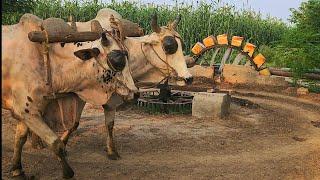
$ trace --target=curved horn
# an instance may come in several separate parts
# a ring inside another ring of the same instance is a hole
[[[100,22],[96,20],[92,20],[91,23],[91,30],[92,32],[96,32],[100,34],[103,32],[103,29],[100,23],[98,23]]]
[[[176,29],[177,26],[181,20],[181,14],[178,14],[178,15],[174,21],[173,21],[171,25],[172,29]]]
[[[69,22],[71,22],[71,28],[75,33],[77,30],[76,24],[72,15],[70,15],[69,18]]]
[[[157,19],[157,14],[154,14],[152,17],[151,23],[151,27],[154,32],[159,33],[160,33],[161,29],[158,24],[157,20],[158,18]]]

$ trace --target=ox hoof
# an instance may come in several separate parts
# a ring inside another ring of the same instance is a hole
[[[63,152],[63,154],[66,158],[68,155],[66,148]]]
[[[63,168],[63,178],[65,179],[69,179],[73,177],[74,175],[74,171],[70,168],[72,167],[67,167]]]
[[[14,173],[13,174],[11,179],[14,180],[35,180],[35,176],[31,175],[27,175],[29,176],[25,175],[25,173],[24,172],[20,170],[19,174],[15,174],[15,173],[19,173],[17,171]]]
[[[107,154],[108,159],[111,160],[119,160],[121,158],[119,154],[116,152],[114,152],[110,154]]]

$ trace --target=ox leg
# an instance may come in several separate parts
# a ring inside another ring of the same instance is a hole
[[[105,117],[105,123],[107,135],[107,149],[106,147],[107,155],[108,159],[112,160],[116,160],[121,158],[120,157],[115,147],[113,139],[113,131],[115,115],[116,110],[107,105],[103,105]]]
[[[16,178],[20,177],[21,179],[25,178],[25,175],[22,169],[21,158],[22,153],[22,149],[27,139],[28,132],[28,128],[23,122],[19,122],[16,127],[16,132],[15,136],[14,149],[13,160],[12,158],[13,163],[12,165],[11,172],[13,177]]]
[[[81,100],[78,96],[75,96],[73,99],[73,116],[72,116],[74,124],[73,124],[72,128],[71,128],[64,132],[60,139],[61,139],[64,144],[67,145],[67,143],[71,134],[78,128],[80,120],[81,115],[84,107],[86,103],[86,102]]]
[[[40,116],[35,115],[31,117],[24,120],[25,124],[36,134],[44,141],[48,144],[49,148],[56,154],[62,166],[63,170],[63,177],[66,178],[71,178],[75,175],[72,169],[69,165],[66,159],[65,154],[65,146],[64,144],[58,137],[48,126],[42,119],[41,116]]]
[[[31,142],[32,148],[37,149],[42,149],[46,147],[46,146],[43,142],[39,137],[40,136],[38,136],[32,132],[30,134],[31,138]]]
[[[70,135],[77,129],[79,125],[79,121],[81,119],[77,119],[78,121],[75,122],[74,126],[70,129],[64,132],[60,139],[61,139],[62,142],[66,145],[67,145]]]

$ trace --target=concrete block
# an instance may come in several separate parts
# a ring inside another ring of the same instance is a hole
[[[259,73],[249,66],[237,65],[225,64],[222,75],[223,75],[224,81],[233,84],[251,84],[255,83],[255,80]]]
[[[214,75],[214,68],[212,67],[206,67],[198,65],[196,65],[190,68],[188,68],[189,72],[191,73],[193,77],[205,77],[211,79],[213,79]]]
[[[297,89],[297,95],[305,95],[309,94],[309,92],[308,88],[301,87]]]
[[[200,93],[195,93],[194,96],[192,106],[192,116],[199,117],[197,118],[210,117],[217,117],[222,118],[228,115],[230,107],[231,97],[229,94],[221,93],[214,93],[198,92]]]
[[[266,85],[282,87],[286,87],[290,84],[285,80],[285,77],[270,75],[272,76],[267,76],[259,75],[256,79],[255,83],[259,85]]]
[[[269,76],[259,75],[259,72],[257,71],[252,67],[248,66],[236,65],[226,64],[223,70],[223,74],[224,82],[227,82],[233,84],[239,84],[256,85],[260,85],[281,86],[288,86],[288,82],[286,82],[284,77],[274,76]]]

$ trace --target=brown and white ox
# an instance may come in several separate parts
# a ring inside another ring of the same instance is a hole
[[[52,91],[56,93],[63,93],[74,92],[85,101],[98,105],[102,105],[107,103],[117,85],[114,77],[109,77],[111,73],[121,80],[121,84],[127,86],[127,92],[136,91],[132,78],[129,73],[125,74],[122,70],[126,64],[126,53],[120,50],[120,48],[110,35],[103,32],[100,39],[89,42],[83,42],[81,46],[70,43],[63,44],[59,43],[55,43],[49,44],[49,57],[51,61],[52,83],[52,88],[46,85],[46,78],[41,44],[32,42],[28,38],[28,33],[32,31],[41,31],[40,25],[44,21],[31,14],[24,14],[17,25],[2,26],[2,108],[6,109],[11,111],[14,118],[18,119],[14,145],[13,165],[11,170],[13,176],[25,178],[21,162],[22,147],[26,143],[28,131],[30,130],[39,136],[57,156],[63,168],[63,177],[70,178],[74,176],[74,172],[68,163],[65,157],[65,145],[56,134],[43,120],[43,116],[47,105],[51,101],[43,97],[50,96]],[[123,65],[117,73],[112,73],[111,69],[110,62],[116,62]],[[123,91],[117,93],[123,93]]]
[[[192,82],[192,76],[188,71],[182,49],[182,41],[180,35],[175,31],[180,19],[178,18],[167,26],[159,27],[157,21],[157,17],[154,16],[151,23],[151,26],[154,32],[148,35],[141,37],[128,37],[124,40],[124,44],[128,49],[129,58],[128,59],[132,76],[135,82],[150,82],[157,83],[159,82],[168,76],[173,77],[173,83],[182,85]],[[60,122],[63,124],[56,128],[58,132],[61,129],[66,130],[62,137],[63,140],[66,144],[70,134],[78,127],[81,113],[85,104],[77,95],[66,98],[62,98],[49,105],[45,115],[48,124]],[[116,107],[123,103],[122,99],[117,95],[113,94],[109,101],[104,106],[105,122],[107,133],[106,149],[108,158],[114,160],[120,158],[115,146],[113,139],[113,131]],[[113,10],[106,8],[99,11],[95,19],[99,21],[101,25],[104,29],[111,30],[109,19],[111,15],[120,19],[122,18],[120,14]],[[34,146],[41,145],[37,139],[38,138],[33,138],[33,142]],[[89,22],[82,23],[77,23],[77,27],[83,25],[89,27]]]

